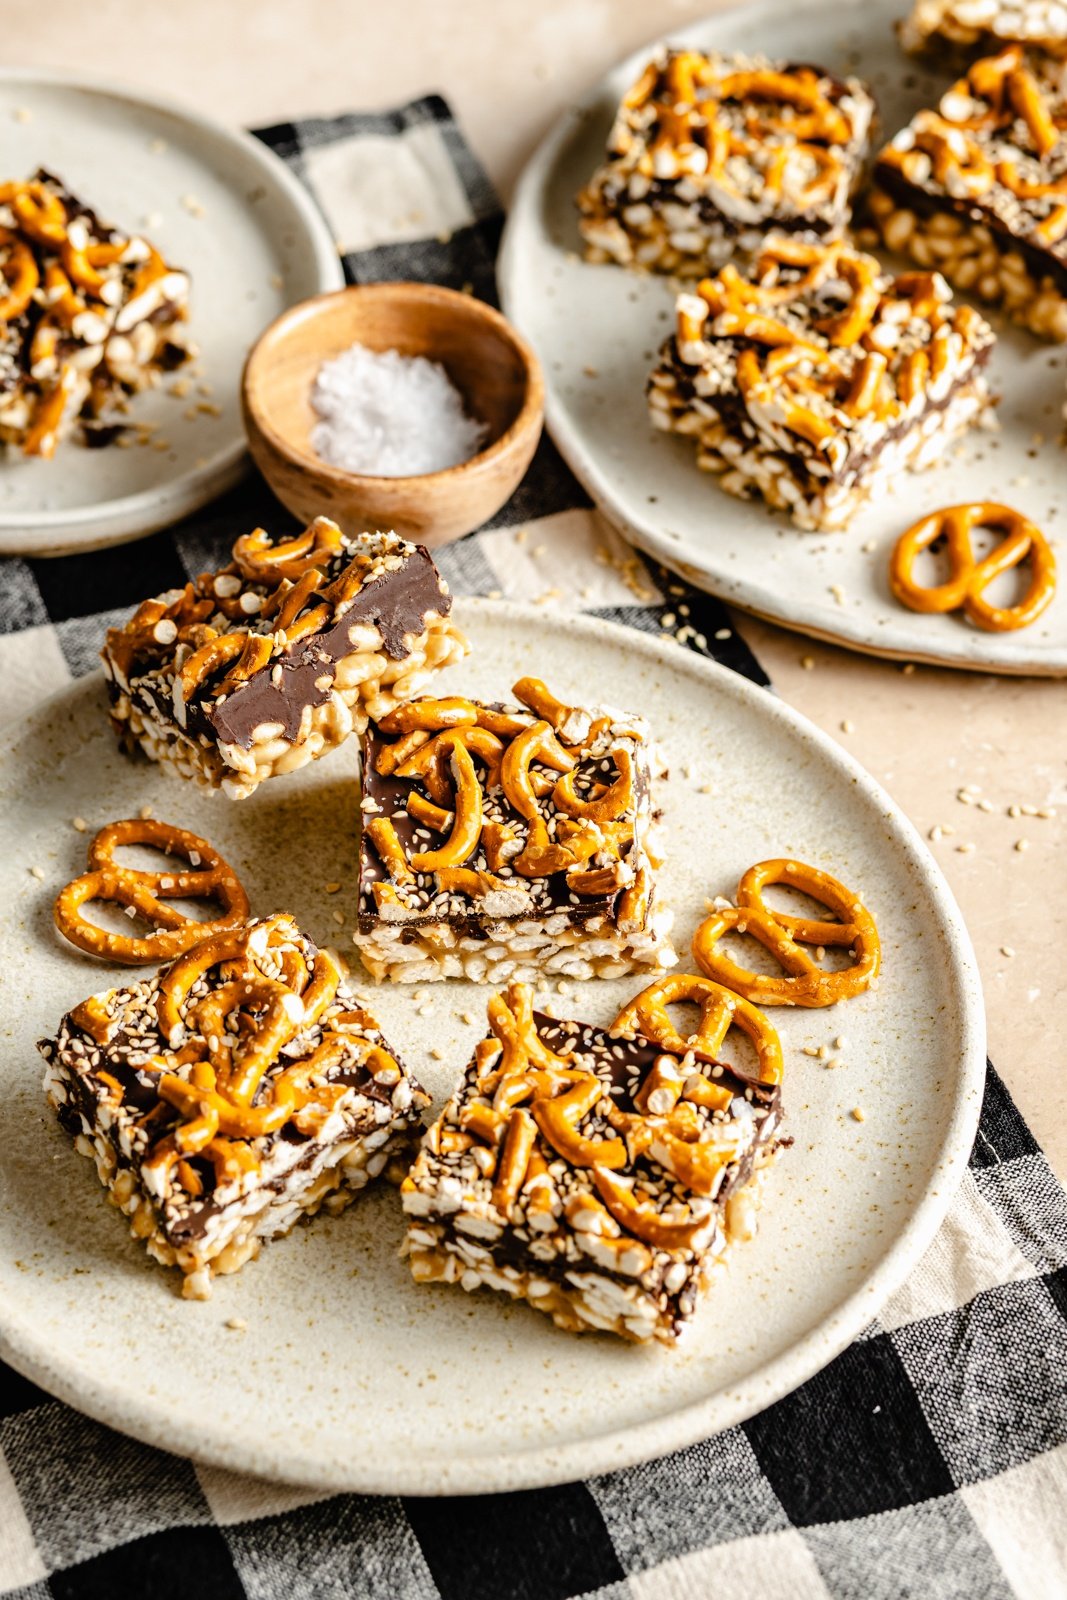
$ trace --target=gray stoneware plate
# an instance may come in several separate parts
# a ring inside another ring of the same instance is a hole
[[[999,433],[973,432],[938,468],[902,479],[893,496],[864,510],[846,533],[807,534],[759,502],[742,502],[721,491],[712,475],[697,471],[691,442],[656,433],[648,422],[643,389],[656,352],[671,329],[676,282],[582,262],[573,197],[600,161],[614,106],[649,54],[647,46],[611,72],[585,104],[560,122],[536,153],[518,184],[502,247],[500,278],[504,307],[541,356],[545,372],[547,423],[564,457],[609,519],[630,539],[703,589],[789,628],[878,655],[995,672],[1067,675],[1067,546],[1060,550],[1060,592],[1045,615],[1027,629],[1000,635],[984,634],[955,616],[916,615],[894,601],[887,584],[888,556],[899,533],[931,509],[973,499],[1007,502],[1031,517],[1054,540],[1067,517],[1061,411],[1066,394],[1064,353],[991,316],[1001,337],[990,366],[993,388],[1001,394]],[[670,34],[671,41],[817,63],[865,77],[875,92],[886,137],[905,124],[921,105],[934,103],[950,78],[929,75],[899,51],[892,31],[905,0],[760,0]],[[1016,579],[1006,575],[988,594],[1009,604]],[[922,582],[936,581],[933,557],[916,569]]]
[[[343,271],[327,225],[308,192],[261,142],[155,98],[148,102],[125,90],[33,69],[0,70],[3,179],[28,176],[40,165],[55,172],[104,219],[132,232],[144,231],[172,262],[192,273],[189,332],[201,352],[188,397],[170,395],[170,381],[134,399],[130,420],[152,424],[168,448],[87,449],[74,439],[62,443],[52,461],[30,460],[0,447],[0,555],[60,555],[135,539],[192,513],[238,481],[247,461],[238,390],[244,359],[257,336],[284,309],[314,294],[343,285]]]
[[[154,767],[119,756],[106,723],[102,679],[85,679],[0,737],[0,901],[7,909],[0,941],[0,1011],[6,1035],[0,1082],[0,1355],[48,1390],[103,1421],[167,1449],[263,1476],[327,1488],[399,1493],[484,1492],[567,1480],[653,1457],[737,1422],[802,1383],[859,1333],[921,1255],[942,1220],[974,1139],[985,1069],[983,1011],[975,959],[957,908],[924,845],[891,800],[847,755],[769,693],[697,656],[594,619],[546,618],[533,608],[469,601],[458,608],[475,650],[469,662],[447,673],[447,688],[500,697],[521,673],[536,669],[564,697],[597,693],[646,712],[671,768],[662,792],[670,860],[662,877],[684,953],[707,896],[731,891],[749,864],[780,852],[829,868],[862,894],[880,924],[885,966],[878,990],[828,1011],[776,1011],[786,1051],[785,1105],[794,1145],[768,1180],[760,1232],[714,1285],[685,1343],[674,1352],[561,1333],[539,1314],[491,1295],[416,1286],[397,1254],[403,1225],[397,1193],[380,1185],[342,1216],[298,1228],[200,1304],[181,1300],[170,1273],[150,1262],[105,1199],[91,1164],[73,1151],[43,1099],[36,1043],[68,1007],[122,975],[63,944],[50,923],[53,894],[84,867],[86,836],[70,826],[77,815],[93,828],[142,808],[208,836],[241,872],[257,912],[290,908],[320,942],[346,947],[355,906],[355,747],[236,803],[202,794]],[[365,987],[388,1035],[441,1102],[483,1031],[486,989],[455,981],[418,990]],[[583,984],[553,1006],[603,1024],[642,984],[632,980]],[[844,1036],[834,1071],[800,1052]]]

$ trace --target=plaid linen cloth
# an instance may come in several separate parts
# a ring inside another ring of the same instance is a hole
[[[743,1425],[667,1458],[583,1483],[475,1499],[405,1499],[323,1494],[239,1477],[134,1443],[75,1413],[0,1365],[0,1594],[39,1600],[493,1600],[699,1600],[725,1593],[779,1600],[1062,1600],[1067,1594],[1067,1199],[991,1066],[976,1146],[945,1225],[920,1265],[861,1338],[801,1389]],[[430,96],[392,113],[278,125],[259,134],[307,183],[327,215],[351,281],[423,277],[493,299],[500,207],[442,100]],[[546,439],[522,488],[486,530],[440,552],[440,564],[455,591],[573,607],[655,634],[668,607],[683,624],[682,644],[768,684],[721,605],[642,562],[607,530]],[[103,629],[143,597],[181,582],[224,557],[235,534],[258,520],[279,532],[291,521],[261,486],[247,485],[177,528],[131,547],[51,561],[9,561],[0,568],[0,679],[5,713],[13,714],[95,666]]]

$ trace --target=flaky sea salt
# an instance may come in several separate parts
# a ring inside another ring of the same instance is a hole
[[[312,430],[311,444],[321,459],[341,470],[377,476],[406,477],[440,471],[467,461],[481,449],[487,432],[486,426],[467,415],[462,398],[442,366],[423,357],[405,357],[395,350],[376,352],[357,344],[320,366],[312,391],[312,407],[322,420]]]

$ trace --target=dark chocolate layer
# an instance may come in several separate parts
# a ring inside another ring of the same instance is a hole
[[[980,225],[988,228],[1000,252],[1018,250],[1033,277],[1040,283],[1045,278],[1050,279],[1061,294],[1067,297],[1067,239],[1052,246],[1042,246],[1031,237],[1014,232],[996,212],[977,203],[956,197],[945,191],[934,193],[911,182],[897,166],[879,161],[874,165],[873,182],[897,204],[924,218],[947,213],[960,217],[974,226]]]
[[[408,636],[422,634],[429,614],[448,615],[452,597],[444,592],[440,576],[426,548],[419,545],[403,565],[371,580],[359,591],[341,619],[328,628],[303,640],[277,662],[272,663],[219,703],[189,707],[190,731],[205,731],[222,742],[250,749],[257,727],[277,723],[290,743],[298,737],[303,710],[324,704],[332,692],[337,663],[350,653],[349,630],[356,623],[374,623],[380,630],[387,655],[398,661],[411,654]]]

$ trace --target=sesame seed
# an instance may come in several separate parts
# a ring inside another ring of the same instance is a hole
[[[247,1322],[244,1318],[237,1316],[232,1316],[226,1320],[225,1327],[233,1331],[246,1331],[248,1326]]]
[[[852,1109],[850,1114],[855,1121],[862,1122],[865,1120],[865,1114],[862,1108],[857,1106]]]
[[[1021,808],[1016,803],[1007,807],[1007,814],[1009,818],[1016,819],[1021,815]]]
[[[331,895],[335,894],[341,890],[341,882],[334,881],[324,884],[324,893]]]
[[[728,628],[723,628],[716,631],[714,635],[716,640],[723,641],[732,637],[732,630]]]
[[[803,670],[813,670],[815,667],[815,658],[809,655],[800,658],[800,665]]]
[[[845,604],[845,591],[842,585],[838,584],[829,585],[829,591],[833,597],[836,604],[841,605]]]
[[[972,842],[962,842],[955,847],[957,853],[966,854],[974,852],[977,846]]]
[[[814,1058],[819,1058],[820,1052],[818,1047],[808,1046],[803,1048],[802,1053],[806,1056]]]
[[[45,872],[40,866],[34,865],[28,869],[31,876],[39,880],[43,880],[45,876]]]
[[[854,723],[848,719],[843,719],[840,724],[840,730],[848,735],[854,731]]]
[[[88,823],[81,816],[77,816],[72,819],[72,827],[77,831],[81,833],[88,831]]]
[[[1029,841],[1024,838],[1019,838],[1014,845],[1014,850],[1019,853],[1025,852],[1029,847]]]
[[[139,815],[142,820],[149,820],[153,815],[153,809],[151,805],[145,805],[140,808]]]
[[[435,1060],[442,1060],[444,1057],[444,1052],[438,1047],[434,1046],[429,1048],[428,1053],[431,1058]]]
[[[902,668],[902,674],[906,676],[914,675],[915,669],[915,664],[910,662],[904,664]]]
[[[1011,959],[1015,957],[1016,952],[1013,947],[1006,945],[1002,945],[1000,948],[1000,952],[1004,957]]]

